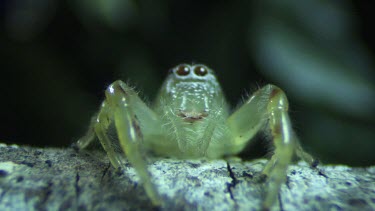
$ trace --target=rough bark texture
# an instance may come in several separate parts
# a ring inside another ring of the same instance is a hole
[[[103,152],[95,152],[89,151],[77,152],[71,148],[63,149],[50,148],[44,149],[27,147],[9,146],[3,144],[0,148],[0,210],[144,210],[155,209],[146,196],[133,168],[129,164],[122,170],[113,169]],[[149,168],[152,172],[155,184],[166,202],[160,210],[259,210],[261,200],[264,195],[264,184],[255,179],[266,161],[262,159],[249,162],[216,160],[216,161],[159,159],[152,162]],[[375,167],[363,168],[352,168],[340,165],[332,166],[320,166],[320,171],[310,168],[305,163],[301,162],[295,165],[289,166],[287,183],[282,186],[279,196],[279,201],[271,210],[375,210]]]

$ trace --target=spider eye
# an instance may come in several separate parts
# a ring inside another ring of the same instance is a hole
[[[208,72],[207,68],[205,66],[199,65],[194,68],[194,73],[199,76],[205,76]]]
[[[179,65],[176,69],[176,73],[180,76],[185,76],[189,74],[190,72],[190,70],[189,66],[185,65]]]

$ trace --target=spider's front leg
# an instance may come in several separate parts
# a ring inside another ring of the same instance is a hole
[[[145,151],[144,135],[141,130],[140,119],[144,128],[148,129],[147,134],[157,131],[159,123],[157,117],[153,111],[147,107],[145,103],[139,98],[135,91],[130,88],[123,81],[116,81],[109,86],[105,93],[107,99],[103,102],[100,110],[96,117],[92,119],[89,129],[86,135],[79,140],[77,144],[80,149],[85,148],[97,135],[112,164],[116,168],[124,166],[122,152],[117,149],[118,144],[131,164],[136,170],[142,181],[147,194],[152,201],[154,205],[158,205],[162,202],[159,195],[151,181],[151,176],[147,169],[146,157],[144,157]],[[114,123],[118,138],[118,142],[109,138],[108,134],[109,126]]]
[[[291,122],[288,113],[288,102],[285,93],[279,88],[273,85],[267,85],[254,93],[245,104],[229,117],[227,121],[228,125],[232,132],[234,140],[232,144],[234,152],[238,151],[244,148],[252,137],[260,130],[264,130],[267,132],[271,132],[275,149],[273,155],[264,168],[262,173],[267,176],[267,193],[262,205],[266,209],[270,208],[277,199],[278,192],[282,184],[286,179],[286,170],[292,159],[293,154],[295,153],[311,165],[315,165],[313,158],[308,154],[302,150],[291,126]]]

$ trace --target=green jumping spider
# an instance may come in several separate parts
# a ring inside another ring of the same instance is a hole
[[[241,107],[231,114],[229,112],[229,106],[223,95],[220,85],[211,69],[201,64],[180,64],[171,70],[159,92],[154,104],[150,108],[139,98],[136,92],[125,83],[119,80],[111,84],[105,92],[106,98],[103,102],[99,111],[93,118],[87,134],[76,143],[81,150],[98,137],[112,164],[116,168],[124,166],[124,153],[142,180],[146,193],[154,205],[162,205],[162,200],[155,186],[151,181],[150,174],[147,169],[147,163],[144,156],[145,152],[150,151],[159,156],[165,156],[183,159],[198,158],[218,159],[226,156],[235,155],[242,151],[254,136],[261,130],[271,133],[275,149],[273,154],[261,173],[267,176],[267,186],[266,195],[262,205],[266,209],[271,207],[277,199],[277,195],[282,184],[286,178],[286,170],[292,159],[294,153],[311,165],[316,167],[316,162],[310,155],[303,151],[292,128],[288,112],[288,101],[284,92],[279,88],[273,85],[267,85],[255,92]],[[110,138],[108,134],[109,127],[114,124],[118,137],[118,141]]]

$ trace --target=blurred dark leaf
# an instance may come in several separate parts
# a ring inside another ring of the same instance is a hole
[[[2,122],[0,132],[0,141],[42,146],[67,146],[85,132],[91,115],[95,113],[104,97],[104,89],[113,81],[119,79],[126,81],[141,90],[146,101],[151,103],[169,68],[181,63],[204,63],[215,70],[230,103],[234,106],[240,101],[242,95],[268,83],[273,83],[285,90],[290,101],[291,115],[303,145],[324,161],[357,165],[375,164],[375,154],[370,150],[375,148],[374,116],[375,106],[373,49],[375,35],[371,32],[374,4],[344,1],[301,1],[291,0],[278,2],[272,1],[207,1],[183,0],[179,1],[89,0],[75,1],[49,0],[15,0],[11,1],[0,1],[0,10],[3,21],[0,30],[0,65],[1,72],[0,95],[2,99],[0,106]]]

